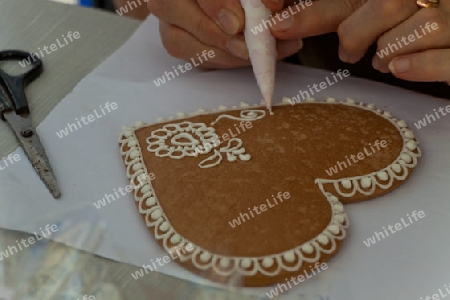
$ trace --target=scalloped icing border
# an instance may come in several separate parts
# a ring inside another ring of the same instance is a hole
[[[362,101],[358,105],[352,98],[347,98],[347,101],[337,101],[333,98],[328,98],[317,103],[332,103],[356,106],[362,109],[369,110],[388,120],[399,130],[404,142],[403,148],[396,160],[388,166],[380,170],[366,175],[332,180],[316,178],[315,182],[332,208],[332,218],[326,227],[320,234],[299,246],[280,253],[258,257],[232,257],[211,253],[181,236],[172,226],[160,205],[152,184],[148,183],[134,190],[135,201],[139,203],[139,213],[145,215],[146,226],[154,229],[154,236],[163,246],[168,253],[172,253],[173,249],[191,243],[190,249],[186,248],[178,254],[181,262],[190,261],[198,270],[206,270],[211,269],[216,273],[222,276],[240,275],[245,276],[250,276],[260,273],[267,276],[277,276],[282,270],[293,272],[300,270],[303,263],[315,263],[319,261],[322,253],[327,254],[334,253],[336,246],[336,242],[345,239],[349,222],[344,207],[337,197],[324,190],[324,184],[332,183],[340,197],[351,197],[357,192],[367,195],[373,194],[377,186],[383,189],[389,188],[395,180],[404,180],[409,173],[408,168],[414,168],[417,163],[417,158],[421,156],[421,151],[412,131],[408,128],[405,121],[394,118],[390,112],[376,109],[374,104],[365,105]],[[124,127],[119,139],[120,150],[126,166],[127,176],[131,183],[137,185],[139,176],[148,173],[147,169],[142,160],[142,153],[134,131],[148,126],[166,122],[161,118],[149,125],[143,122],[136,122],[136,127]],[[183,113],[178,113],[177,118],[169,118],[169,120],[182,119],[191,116],[209,114],[206,110],[201,109],[188,116]],[[226,106],[220,106],[218,110],[213,109],[210,113],[230,111]],[[350,193],[341,192],[340,185],[346,189],[353,188]],[[314,98],[307,98],[305,102],[297,104],[317,102]],[[278,105],[286,105],[290,103],[288,98],[283,98],[283,102]],[[249,104],[241,103],[241,108],[249,108]],[[142,204],[145,202],[148,209],[144,210]],[[387,183],[378,182],[377,178],[382,181],[387,181]],[[231,110],[239,109],[236,105]],[[129,149],[124,151],[126,145]],[[138,196],[139,191],[143,196]]]

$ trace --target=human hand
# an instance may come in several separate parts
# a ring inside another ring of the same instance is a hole
[[[214,57],[201,65],[202,68],[211,69],[226,69],[250,65],[248,52],[242,32],[245,25],[245,16],[241,6],[239,0],[216,1],[206,0],[149,0],[147,5],[151,13],[160,19],[160,33],[163,45],[171,56],[189,61],[204,51],[214,51]],[[290,40],[277,41],[278,59],[282,59],[296,53],[300,47],[298,39]],[[280,5],[275,3],[271,0],[262,0],[271,9],[281,9]]]
[[[443,0],[439,8],[428,8],[420,9],[414,0],[322,0],[311,2],[307,7],[308,1],[304,1],[280,12],[286,11],[289,16],[272,26],[272,33],[279,39],[291,39],[308,37],[336,31],[340,39],[339,56],[343,62],[354,63],[362,58],[373,43],[377,42],[377,54],[373,59],[373,67],[382,72],[391,72],[396,76],[405,80],[418,81],[450,81],[450,5],[447,1]],[[408,38],[411,34],[415,35],[416,30],[421,36],[407,45],[401,41],[403,37]],[[401,56],[409,59],[409,71],[401,71],[400,66],[406,67],[407,61],[400,60]],[[437,29],[429,29],[434,22]],[[421,30],[427,26],[426,35]]]

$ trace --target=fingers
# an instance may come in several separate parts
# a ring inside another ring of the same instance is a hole
[[[316,1],[306,0],[302,0],[297,3],[279,12],[271,19],[274,24],[271,28],[273,34],[276,38],[285,40],[288,39],[290,40],[314,36],[336,31],[340,23],[348,17],[355,9],[353,4],[361,0],[322,0]]]
[[[281,10],[284,6],[285,0],[262,0],[262,3],[268,8],[272,11],[275,12]]]
[[[429,50],[419,53],[411,54],[394,58],[389,65],[389,68],[394,76],[408,81],[429,82],[440,81],[450,83],[450,49],[432,49],[434,50]]]
[[[374,57],[372,63],[374,67],[382,72],[389,72],[388,65],[391,60],[395,57],[424,51],[429,49],[450,48],[450,13],[446,13],[439,9],[427,8],[419,11],[412,17],[380,37],[377,47],[377,53]]]
[[[205,13],[209,18],[219,25],[224,32],[229,35],[235,35],[240,32],[241,32],[244,27],[245,23],[245,15],[239,0],[216,1],[206,0],[197,0],[198,5]]]
[[[161,20],[184,29],[204,44],[223,50],[240,58],[244,59],[248,59],[248,51],[244,40],[236,38],[235,36],[230,36],[223,31],[212,19],[208,17],[195,0],[148,0],[148,7],[153,14]]]
[[[197,53],[202,53],[204,50],[209,51],[214,51],[214,57],[206,62],[202,67],[212,67],[224,69],[225,68],[233,68],[250,65],[250,61],[248,60],[241,59],[230,54],[223,50],[213,46],[203,43],[190,33],[176,26],[164,21],[160,21],[160,32],[162,39],[162,43],[170,55],[184,60],[189,61],[193,58],[195,59]]]
[[[214,51],[214,57],[198,67],[205,69],[227,69],[248,66],[251,64],[249,60],[243,60],[232,55],[223,50],[205,44],[200,41],[190,33],[178,27],[163,21],[160,21],[160,31],[162,39],[162,43],[170,55],[188,61],[192,59],[196,59],[197,55],[203,53],[203,51]],[[278,59],[280,60],[292,55],[298,51],[303,46],[303,42],[295,40],[296,41],[277,41],[277,47]],[[243,39],[243,36],[239,36],[238,39]]]
[[[419,10],[414,0],[370,0],[366,3],[341,24],[338,29],[338,33],[340,42],[339,51],[339,56],[342,61],[350,63],[354,63],[360,60],[364,55],[369,47],[385,32],[407,19]]]

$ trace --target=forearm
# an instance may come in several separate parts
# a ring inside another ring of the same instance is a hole
[[[143,0],[113,0],[113,1],[117,14],[137,19],[143,20],[148,16],[149,12],[147,6],[147,2]]]

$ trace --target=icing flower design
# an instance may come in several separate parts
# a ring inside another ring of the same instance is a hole
[[[183,122],[174,124],[166,124],[160,129],[154,130],[146,140],[148,145],[147,150],[154,153],[160,157],[169,157],[175,159],[180,159],[186,156],[196,156],[199,154],[208,154],[212,149],[211,145],[218,145],[218,137],[213,127],[208,127],[203,123],[194,123],[187,121]]]
[[[243,161],[247,161],[252,157],[248,154],[245,154],[245,148],[242,147],[243,141],[237,138],[230,139],[225,147],[221,147],[218,151],[216,148],[220,145],[220,140],[213,127],[209,127],[203,123],[193,123],[185,120],[184,122],[172,124],[165,124],[162,128],[152,131],[151,135],[146,139],[148,151],[154,153],[159,157],[169,157],[173,159],[181,159],[185,157],[195,157],[201,154],[209,154],[214,148],[214,153],[210,156],[199,163],[199,168],[209,168],[220,164],[223,159],[222,153],[225,153],[227,160],[233,162],[239,159]]]

